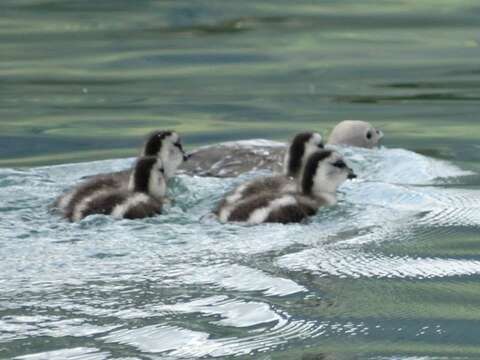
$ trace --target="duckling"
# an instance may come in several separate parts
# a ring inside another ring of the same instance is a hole
[[[347,179],[352,179],[356,177],[352,169],[348,167],[340,154],[330,150],[321,150],[310,155],[303,169],[301,176],[298,180],[300,190],[284,193],[263,192],[230,204],[226,204],[219,209],[218,216],[221,222],[237,221],[252,224],[257,224],[269,222],[280,223],[290,223],[299,222],[316,213],[320,207],[333,205],[337,202],[336,195],[337,188]]]
[[[284,166],[282,175],[257,178],[240,185],[221,201],[213,213],[218,214],[219,209],[225,206],[239,201],[253,195],[266,191],[283,193],[290,191],[296,191],[296,181],[302,170],[309,155],[318,150],[323,148],[323,144],[321,134],[314,132],[304,132],[296,134],[291,142],[284,157]]]
[[[259,139],[227,142],[202,147],[193,151],[190,160],[182,164],[179,170],[188,175],[216,177],[235,177],[249,171],[265,169],[275,172],[282,170],[282,161],[286,147],[284,143]],[[351,120],[345,120],[336,125],[327,141],[326,145],[341,145],[371,148],[378,146],[380,141],[384,137],[383,132],[365,121]]]
[[[135,219],[154,216],[161,213],[166,190],[166,183],[165,168],[161,159],[154,157],[142,157],[137,160],[135,167],[130,176],[128,187],[127,189],[110,188],[98,189],[87,195],[76,202],[69,217],[70,221],[79,221],[89,215],[96,214],[100,214],[111,215],[116,218],[122,218]]]
[[[127,189],[132,169],[122,171],[102,174],[88,178],[56,199],[52,206],[66,217],[70,219],[74,207],[79,201],[93,193],[101,190],[116,189]],[[163,161],[165,174],[164,175],[167,180],[173,176],[182,162],[187,160],[188,156],[185,152],[182,146],[179,135],[173,131],[155,131],[148,136],[142,149],[141,156],[151,156],[158,157]]]

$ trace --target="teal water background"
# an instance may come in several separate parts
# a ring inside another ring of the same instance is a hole
[[[476,359],[480,357],[480,125],[478,117],[480,94],[480,3],[465,0],[369,1],[293,1],[1,0],[0,13],[0,358],[93,360],[104,359],[254,358],[263,359]],[[341,149],[361,178],[342,187],[339,205],[321,212],[307,225],[223,226],[205,216],[224,192],[255,173],[236,179],[177,177],[169,188],[176,202],[162,217],[139,221],[119,221],[95,216],[73,225],[49,213],[47,206],[59,193],[86,175],[129,167],[146,132],[157,128],[173,128],[181,133],[187,148],[227,140],[261,137],[284,141],[298,130],[313,129],[326,134],[340,119],[367,119],[387,133],[380,151]]]
[[[37,165],[130,156],[137,153],[140,140],[149,130],[168,127],[180,131],[190,147],[225,140],[259,137],[286,139],[299,129],[312,128],[326,133],[338,121],[349,118],[370,120],[387,132],[386,144],[433,151],[440,156],[470,160],[477,154],[467,145],[477,143],[480,133],[477,116],[480,78],[479,57],[480,6],[474,1],[461,0],[379,1],[180,1],[2,0],[0,9],[0,166]]]

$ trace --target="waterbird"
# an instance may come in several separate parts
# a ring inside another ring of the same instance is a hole
[[[150,217],[161,213],[167,187],[166,182],[166,169],[161,159],[157,157],[140,157],[136,162],[135,166],[129,177],[129,183],[127,188],[99,188],[78,200],[73,207],[69,220],[74,221],[79,221],[89,215],[98,214],[111,215],[116,218],[123,218],[134,219]]]
[[[58,197],[52,207],[67,218],[73,217],[73,209],[81,200],[100,190],[108,190],[112,189],[123,190],[127,189],[131,175],[132,169],[128,169],[123,171],[101,174],[87,178]],[[141,151],[141,156],[146,157],[157,157],[162,160],[164,172],[164,176],[167,181],[173,176],[180,165],[189,158],[183,148],[179,135],[173,131],[156,130],[148,135]]]
[[[285,153],[284,162],[283,174],[265,177],[256,178],[238,186],[225,197],[218,205],[214,213],[218,214],[219,209],[226,206],[234,203],[256,194],[267,191],[278,193],[282,193],[292,191],[296,191],[297,183],[296,179],[300,176],[307,158],[314,152],[324,148],[322,137],[319,133],[313,132],[302,132],[295,135]]]
[[[310,155],[303,170],[302,174],[298,180],[299,184],[298,190],[284,193],[279,193],[266,191],[220,207],[218,213],[219,222],[244,222],[248,224],[257,224],[270,222],[277,223],[292,223],[299,222],[316,213],[320,207],[333,205],[337,203],[336,190],[345,180],[357,178],[352,169],[348,167],[341,155],[333,150],[319,150]]]

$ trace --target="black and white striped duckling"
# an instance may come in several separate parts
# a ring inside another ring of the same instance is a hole
[[[290,223],[299,222],[306,218],[315,214],[320,207],[336,204],[336,190],[346,179],[352,179],[356,177],[352,169],[348,167],[340,154],[330,150],[320,150],[310,155],[299,179],[299,190],[281,194],[266,191],[220,207],[218,214],[219,220],[223,222],[237,221],[252,224],[258,224],[267,222],[282,223]]]
[[[97,191],[111,189],[127,189],[132,169],[118,172],[101,174],[88,178],[63,194],[56,200],[53,206],[67,218],[71,218],[73,209],[80,200]],[[173,131],[155,131],[148,136],[141,151],[141,156],[151,156],[160,158],[164,165],[164,176],[167,180],[173,176],[182,162],[188,159],[188,156],[183,149],[179,135]]]
[[[227,205],[232,204],[248,197],[266,191],[282,193],[297,190],[297,179],[300,175],[308,157],[314,152],[324,148],[321,135],[315,132],[303,132],[295,135],[288,148],[284,157],[284,163],[283,174],[273,176],[257,178],[240,185],[236,188],[220,202],[214,213],[218,214],[219,209]]]
[[[162,207],[166,192],[166,186],[165,168],[161,159],[154,157],[142,157],[138,159],[134,168],[130,175],[129,184],[127,189],[110,188],[104,189],[99,189],[90,193],[79,200],[75,205],[72,210],[69,220],[74,221],[79,221],[89,215],[98,214],[111,215],[116,218],[120,218],[135,219],[153,216],[162,212]]]

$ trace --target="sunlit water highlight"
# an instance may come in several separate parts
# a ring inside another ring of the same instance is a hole
[[[69,223],[50,213],[48,206],[60,192],[86,175],[122,169],[132,164],[132,159],[117,160],[27,169],[0,169],[0,249],[0,350],[8,357],[15,355],[20,359],[99,359],[142,356],[167,359],[243,355],[247,356],[313,348],[315,352],[338,353],[353,338],[357,344],[380,344],[401,334],[400,345],[422,338],[430,344],[441,344],[459,320],[465,319],[465,327],[475,326],[462,314],[476,308],[476,301],[460,300],[457,309],[442,315],[443,299],[455,298],[463,293],[442,293],[442,281],[456,280],[458,286],[477,279],[480,272],[479,252],[458,254],[455,242],[470,242],[480,227],[480,189],[462,186],[479,176],[447,162],[430,158],[402,149],[367,150],[340,148],[359,175],[359,179],[341,186],[338,206],[323,209],[306,224],[245,226],[234,224],[221,225],[208,214],[220,197],[239,182],[261,174],[257,172],[230,179],[204,178],[181,175],[172,180],[169,192],[175,200],[163,215],[151,219],[116,221],[106,216],[91,216],[77,224]],[[416,295],[422,288],[442,294],[430,309]],[[375,315],[375,307],[382,298],[393,311]],[[418,322],[416,306],[426,309]],[[391,293],[402,293],[401,298],[390,298]],[[453,228],[458,236],[449,236]],[[476,285],[469,293],[478,293]]]

